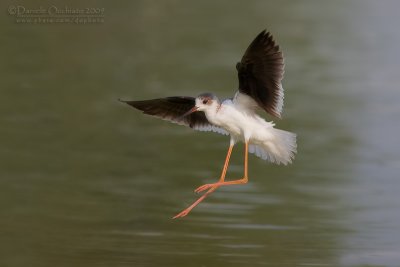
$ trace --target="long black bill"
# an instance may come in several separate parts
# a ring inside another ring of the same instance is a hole
[[[194,106],[193,108],[188,111],[178,118],[178,120],[181,120],[185,117],[197,111],[198,109],[198,107]]]

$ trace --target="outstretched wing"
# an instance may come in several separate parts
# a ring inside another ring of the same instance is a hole
[[[247,49],[241,61],[237,63],[236,68],[238,72],[239,82],[239,91],[253,98],[260,107],[273,116],[280,118],[283,105],[284,92],[281,82],[283,78],[284,70],[284,62],[283,55],[278,46],[273,39],[272,35],[264,30],[252,42]]]
[[[222,134],[229,135],[225,130],[221,128],[211,124],[207,119],[204,112],[195,112],[183,117],[184,114],[195,106],[195,98],[191,97],[181,96],[177,96],[173,97],[169,97],[156,99],[136,101],[127,101],[119,100],[141,111],[145,114],[153,116],[175,123],[182,125],[188,126],[196,130],[203,131],[213,131]]]

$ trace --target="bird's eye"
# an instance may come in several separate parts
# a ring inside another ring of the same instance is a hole
[[[202,102],[203,104],[207,104],[209,100],[208,99],[204,99]]]

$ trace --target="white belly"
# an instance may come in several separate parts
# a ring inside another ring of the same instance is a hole
[[[269,129],[273,128],[274,124],[271,122],[267,122],[256,114],[247,114],[249,113],[239,111],[233,104],[222,104],[220,109],[216,113],[211,115],[206,113],[207,119],[212,123],[216,125],[225,129],[232,137],[238,141],[245,141],[247,140],[255,144],[262,142],[268,139],[271,134],[269,133]]]
[[[292,133],[274,128],[274,123],[266,121],[255,113],[251,112],[242,111],[235,106],[231,101],[227,102],[224,102],[218,110],[206,112],[206,117],[211,123],[224,129],[229,133],[234,141],[250,142],[249,152],[255,154],[261,158],[276,163],[281,163],[286,164],[291,162],[296,152],[296,135]]]

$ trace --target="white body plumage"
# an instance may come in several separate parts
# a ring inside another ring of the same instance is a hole
[[[196,99],[196,105],[199,111],[203,111],[210,123],[225,130],[227,132],[219,131],[219,128],[212,129],[217,132],[231,135],[231,145],[239,141],[245,142],[249,142],[249,152],[265,160],[279,164],[287,164],[291,162],[296,152],[296,135],[293,133],[274,128],[274,123],[266,121],[255,112],[257,105],[250,97],[240,93],[236,93],[234,99],[227,99],[220,103],[216,97],[211,103],[203,104],[201,99]]]

